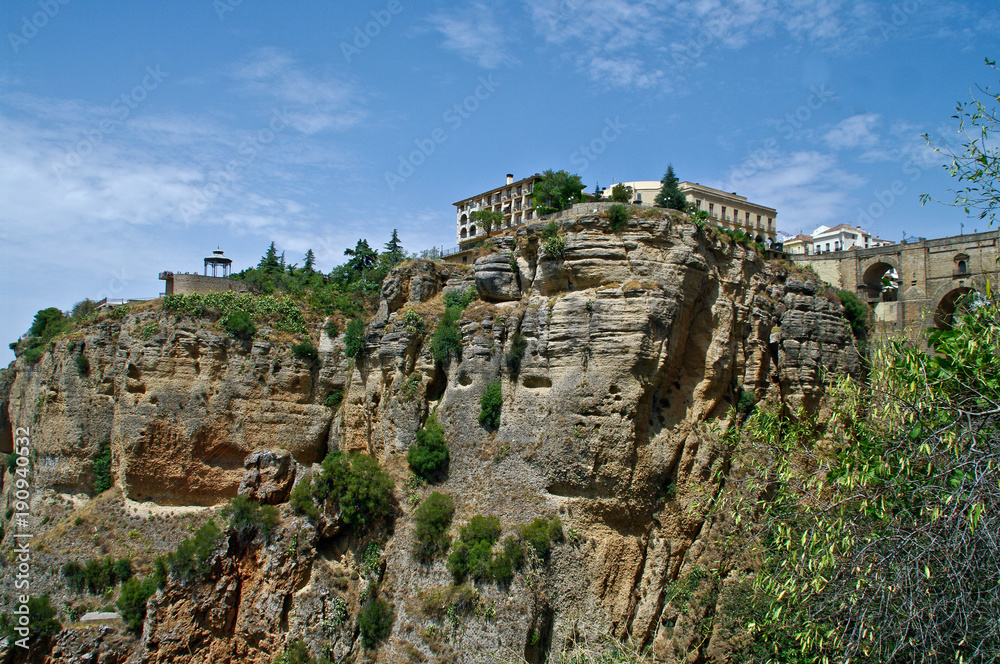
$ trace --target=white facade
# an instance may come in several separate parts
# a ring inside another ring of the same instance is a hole
[[[833,227],[821,226],[811,233],[812,243],[804,242],[806,249],[803,253],[816,255],[832,252],[844,251],[857,248],[862,249],[889,245],[893,243],[873,237],[867,232],[862,229],[845,224],[839,224]]]
[[[472,213],[482,210],[494,210],[504,214],[504,221],[500,226],[508,228],[536,218],[532,201],[533,184],[542,177],[539,173],[515,182],[512,174],[507,174],[505,185],[454,203],[456,207],[456,218],[457,222],[456,237],[459,246],[486,237],[482,229],[477,227],[476,221],[471,218]]]
[[[742,230],[757,241],[776,241],[776,209],[749,202],[746,197],[739,195],[734,192],[726,192],[695,183],[685,181],[679,183],[678,187],[685,195],[689,203],[697,210],[706,212],[721,227]],[[633,188],[633,204],[652,206],[662,186],[661,181],[634,181],[619,183]],[[614,185],[604,190],[604,198],[610,198]]]

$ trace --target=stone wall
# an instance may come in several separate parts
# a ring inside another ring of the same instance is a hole
[[[165,295],[175,294],[184,295],[231,291],[242,292],[251,290],[250,285],[244,281],[223,277],[216,277],[193,274],[174,274],[166,277]]]

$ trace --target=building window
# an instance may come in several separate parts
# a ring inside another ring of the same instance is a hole
[[[463,228],[462,230],[461,228],[461,238],[464,239],[468,237],[468,233],[467,229]]]
[[[966,260],[960,260],[957,265],[959,274],[964,274],[968,273],[967,264]]]
[[[727,208],[726,206],[721,206],[721,220],[725,221],[726,220],[726,216]]]
[[[830,245],[831,244],[827,243],[825,245],[825,251],[828,252],[830,251]],[[474,235],[474,230],[473,233]]]
[[[709,202],[711,203],[708,204],[708,209],[710,216],[714,216],[714,203]]]
[[[699,199],[697,199],[696,202],[696,210],[701,210],[702,206],[702,201]]]
[[[472,225],[471,227],[470,225],[469,232],[470,236],[475,236],[477,232],[476,226]]]
[[[767,227],[768,231],[772,230],[772,227],[773,219],[769,217],[767,221]]]

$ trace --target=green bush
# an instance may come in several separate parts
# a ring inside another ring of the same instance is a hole
[[[502,406],[502,400],[501,385],[500,381],[492,381],[488,386],[481,398],[481,411],[478,418],[479,423],[487,429],[497,429],[500,424],[500,418]]]
[[[451,306],[446,309],[431,339],[432,354],[436,362],[444,363],[453,357],[460,360],[462,353],[462,337],[458,326],[458,322],[461,316],[461,308],[457,306]]]
[[[244,540],[250,540],[259,533],[266,539],[269,539],[278,523],[277,509],[272,505],[262,505],[242,495],[236,495],[222,511],[222,517],[228,519],[228,526],[233,528],[239,537]]]
[[[344,397],[343,391],[338,390],[328,395],[324,401],[325,405],[336,411],[340,406]]]
[[[837,293],[845,311],[845,315],[851,326],[854,336],[859,339],[863,339],[867,337],[872,313],[870,307],[855,294],[849,291],[842,290]]]
[[[38,345],[40,346],[30,346],[23,352],[22,356],[27,363],[34,364],[38,362],[44,354],[45,352],[44,346]]]
[[[292,346],[292,352],[293,356],[302,361],[312,364],[318,362],[318,351],[314,345],[308,340],[302,342]]]
[[[421,504],[414,513],[416,546],[414,552],[416,558],[422,562],[429,563],[437,556],[446,552],[450,545],[451,540],[448,533],[455,510],[454,503],[450,496],[433,491]]]
[[[189,315],[195,317],[210,317],[224,319],[238,311],[246,313],[254,321],[270,321],[276,331],[302,335],[308,331],[304,316],[297,300],[291,297],[284,297],[269,295],[260,295],[246,292],[238,294],[232,291],[218,293],[182,295],[169,295],[164,297],[162,306],[165,311]],[[116,307],[111,314],[117,314],[118,310],[127,307]]]
[[[233,337],[244,341],[248,341],[252,339],[256,333],[257,329],[252,317],[246,312],[241,310],[231,312],[222,320],[222,326],[225,331]]]
[[[752,414],[755,409],[756,405],[753,392],[744,390],[741,387],[739,396],[736,405],[736,409],[737,413],[745,418]]]
[[[75,362],[77,370],[79,375],[85,377],[89,375],[90,370],[90,366],[88,358],[85,355],[81,354],[75,357]]]
[[[546,256],[551,258],[560,259],[564,257],[566,244],[564,236],[556,236],[544,242],[543,251]]]
[[[320,471],[314,476],[309,484],[302,482],[293,491],[292,504],[297,510],[313,518],[318,517],[321,510],[339,514],[344,523],[362,528],[366,528],[383,519],[390,513],[394,482],[373,457],[363,454],[334,451],[323,460]]]
[[[365,348],[365,324],[363,320],[356,318],[348,322],[345,334],[345,354],[350,358],[357,360]]]
[[[100,453],[93,463],[94,483],[94,490],[96,494],[100,494],[109,489],[112,485],[111,467],[112,461],[111,452],[109,444],[105,443],[102,448]]]
[[[126,558],[116,560],[111,557],[90,559],[82,565],[75,561],[70,561],[65,564],[61,572],[71,590],[79,593],[88,592],[94,594],[103,594],[108,588],[127,581],[133,577],[134,569],[130,560]]]
[[[30,643],[43,642],[47,641],[62,629],[62,625],[58,622],[56,609],[52,606],[48,594],[40,597],[30,597],[27,602],[29,634],[27,638]],[[4,612],[0,617],[0,636],[7,636],[8,644],[12,644],[21,637],[14,629],[17,622],[12,613]],[[9,647],[8,654],[12,653],[13,647]]]
[[[499,538],[502,531],[499,519],[495,516],[489,517],[478,515],[472,518],[469,523],[460,529],[459,541],[455,543],[446,565],[458,583],[468,575],[478,580],[490,579],[493,560],[492,547]]]
[[[478,299],[478,290],[474,287],[470,286],[463,291],[452,291],[444,294],[444,299],[446,308],[452,308],[456,307],[463,311],[470,303]]]
[[[607,209],[605,215],[608,221],[609,229],[613,232],[619,232],[625,227],[630,217],[630,209],[625,205],[617,203]]]
[[[166,582],[168,574],[173,574],[183,582],[188,582],[207,574],[211,568],[209,564],[216,549],[222,540],[222,533],[217,524],[213,520],[209,520],[198,529],[193,536],[183,540],[174,552],[158,557],[154,560],[155,577],[158,585],[162,587]]]
[[[141,580],[132,577],[122,585],[121,593],[116,605],[123,620],[130,630],[135,631],[141,630],[146,614],[146,608],[148,600],[156,592],[156,584],[153,575]]]
[[[361,610],[358,617],[358,625],[364,647],[369,648],[374,648],[389,635],[394,619],[394,613],[392,607],[381,599],[372,599]]]
[[[509,536],[502,542],[502,549],[499,553],[495,554],[489,564],[489,576],[497,583],[501,585],[508,585],[513,577],[514,573],[523,567],[525,560],[525,553],[522,545],[513,537]]]
[[[326,334],[332,339],[336,337],[339,333],[339,329],[337,325],[335,320],[331,319],[327,321],[324,327]]]
[[[551,221],[545,225],[541,231],[541,235],[543,239],[547,240],[557,237],[559,226],[555,221]]]
[[[444,442],[443,429],[437,420],[435,414],[431,414],[421,429],[416,432],[416,443],[411,446],[407,453],[407,460],[412,471],[420,477],[430,482],[439,481],[447,472],[449,461],[449,451]]]
[[[545,560],[551,551],[553,544],[563,540],[562,523],[557,515],[551,519],[540,518],[536,519],[530,524],[522,525],[520,529],[521,539],[535,551],[539,558]]]
[[[509,374],[516,380],[519,374],[527,347],[527,340],[519,333],[515,333],[511,341],[510,348],[505,356],[505,361]]]

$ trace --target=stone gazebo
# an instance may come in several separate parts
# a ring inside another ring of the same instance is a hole
[[[159,279],[166,281],[164,295],[185,295],[232,291],[238,292],[251,291],[251,286],[244,281],[231,278],[232,259],[226,257],[221,249],[215,249],[212,254],[204,259],[204,274],[164,271],[159,274]]]

